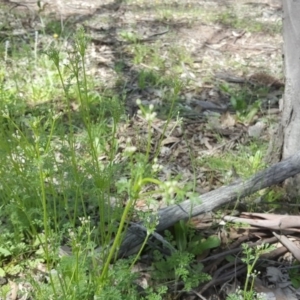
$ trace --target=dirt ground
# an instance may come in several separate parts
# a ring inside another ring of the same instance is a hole
[[[281,51],[281,35],[268,32],[268,25],[282,22],[279,0],[247,1],[181,1],[158,0],[153,4],[149,4],[145,1],[115,1],[105,0],[83,1],[76,0],[68,1],[41,1],[39,7],[36,1],[31,0],[18,2],[6,0],[2,3],[8,3],[13,11],[21,10],[29,12],[30,18],[22,24],[24,30],[32,30],[41,28],[40,20],[46,14],[62,20],[62,23],[71,27],[83,24],[94,38],[95,51],[94,60],[98,64],[96,72],[101,77],[108,76],[108,81],[113,80],[111,72],[107,66],[112,64],[116,53],[120,54],[121,49],[116,49],[115,39],[119,40],[119,32],[126,31],[135,33],[144,39],[158,37],[167,48],[169,43],[183,46],[193,56],[194,64],[191,69],[199,83],[202,78],[215,72],[232,71],[236,75],[248,75],[260,71],[264,71],[276,77],[281,77],[282,72]],[[235,29],[225,24],[215,22],[213,15],[225,11],[232,10],[233,16],[248,19],[249,25],[252,19],[266,25],[266,30],[250,33],[240,28],[238,23]],[[160,33],[167,30],[168,34],[159,36]],[[16,23],[13,27],[19,27],[13,18],[12,23]],[[4,20],[10,16],[2,16]],[[185,14],[179,12],[185,10]],[[168,17],[170,13],[172,18]]]

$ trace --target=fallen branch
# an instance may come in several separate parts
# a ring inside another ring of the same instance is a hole
[[[222,205],[230,203],[270,186],[281,183],[288,178],[300,173],[300,151],[292,156],[258,173],[249,179],[243,182],[237,182],[227,186],[225,186],[200,196],[197,204],[195,201],[186,200],[179,204],[167,207],[158,211],[158,218],[159,222],[156,230],[159,232],[164,230],[170,227],[180,220],[184,220],[212,210]],[[141,229],[137,233],[135,226],[132,226],[126,233],[119,252],[119,257],[129,256],[137,252],[145,237],[145,233],[141,235]]]

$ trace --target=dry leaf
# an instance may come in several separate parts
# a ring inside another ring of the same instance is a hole
[[[180,141],[180,139],[176,137],[170,136],[163,140],[161,144],[164,145],[166,145],[176,143]]]
[[[220,121],[223,128],[233,127],[236,123],[236,121],[234,117],[228,112],[227,112],[223,114],[222,114],[220,118]]]

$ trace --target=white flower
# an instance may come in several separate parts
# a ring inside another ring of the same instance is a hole
[[[166,193],[169,195],[172,195],[175,191],[176,188],[178,184],[178,182],[174,180],[170,181],[167,181],[165,184],[166,189]]]
[[[157,160],[157,159],[153,161],[155,162],[152,166],[152,170],[155,172],[158,172],[162,170],[163,168],[163,166],[157,163],[156,164]]]
[[[155,113],[157,112],[154,112],[150,113],[146,113],[145,116],[146,121],[148,121],[149,122],[154,120],[157,114]]]

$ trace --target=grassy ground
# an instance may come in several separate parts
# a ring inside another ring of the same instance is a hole
[[[264,159],[269,139],[269,128],[277,121],[276,108],[282,92],[281,35],[281,12],[273,6],[239,2],[159,1],[129,1],[119,3],[105,3],[102,7],[79,19],[76,13],[80,8],[74,0],[73,7],[30,5],[22,7],[3,6],[0,27],[0,52],[2,63],[0,67],[0,142],[1,205],[0,218],[2,233],[0,237],[0,299],[106,299],[192,299],[198,285],[209,280],[210,276],[197,261],[209,255],[209,250],[220,247],[221,241],[213,230],[207,233],[199,232],[182,222],[163,235],[172,250],[172,255],[150,238],[157,223],[155,211],[168,205],[197,197],[201,194],[240,178],[245,179],[265,166]],[[115,260],[124,234],[130,222],[142,221],[146,229],[145,245],[130,258]],[[259,194],[269,203],[277,199],[279,194],[271,190]],[[264,211],[264,207],[251,200],[244,203],[249,210]],[[255,299],[251,292],[244,290],[244,299]],[[228,207],[218,211],[220,215],[232,209]],[[256,258],[265,249],[259,249],[254,254]]]

